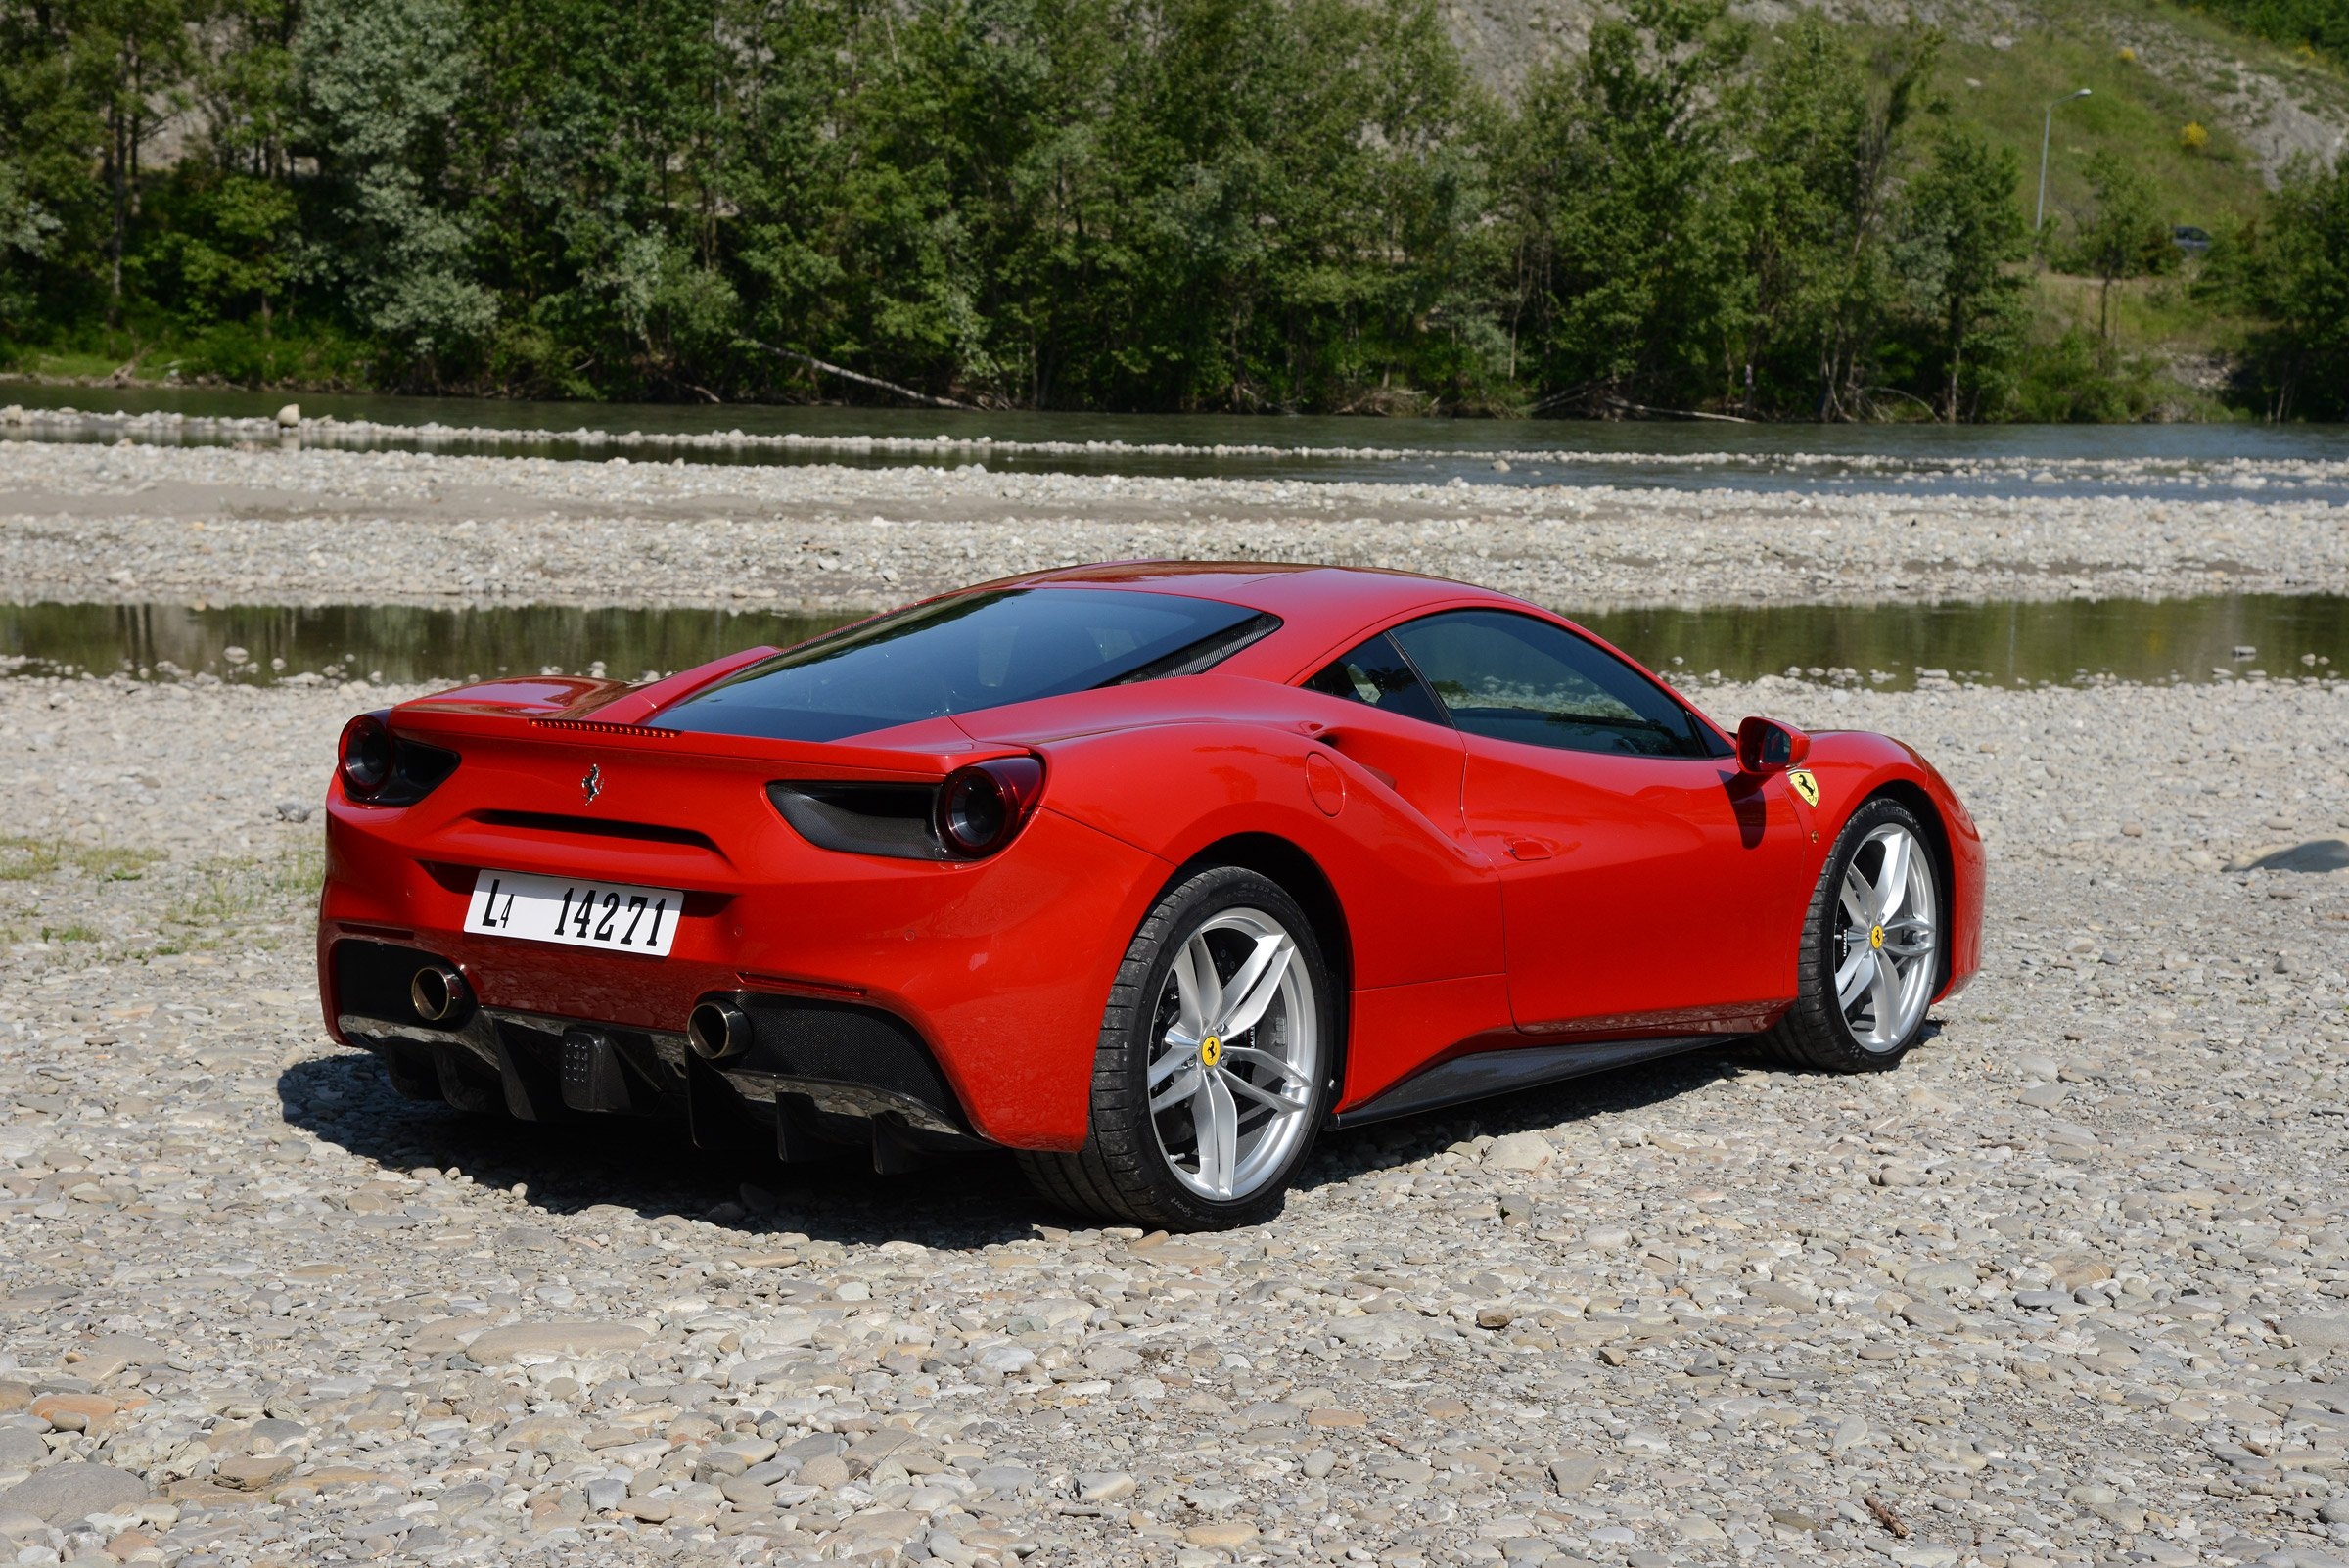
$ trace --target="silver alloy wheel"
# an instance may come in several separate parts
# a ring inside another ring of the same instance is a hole
[[[1938,970],[1937,892],[1931,853],[1907,827],[1889,822],[1868,834],[1848,862],[1839,896],[1838,948],[1835,981],[1837,1007],[1854,1040],[1865,1049],[1879,1052],[1895,1050],[1907,1039],[1929,1003]]]
[[[1169,1169],[1188,1190],[1223,1202],[1248,1197],[1278,1176],[1305,1136],[1321,1062],[1321,1041],[1313,981],[1300,962],[1297,945],[1281,922],[1261,910],[1245,907],[1222,910],[1192,933],[1175,953],[1155,1011],[1156,1039],[1146,1071],[1151,1124]]]

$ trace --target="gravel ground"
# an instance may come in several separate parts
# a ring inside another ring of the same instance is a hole
[[[697,465],[340,451],[71,444],[0,440],[0,595],[16,600],[327,603],[712,605],[750,600],[811,608],[868,608],[1008,574],[1071,562],[1143,557],[1264,558],[1377,565],[1468,578],[1543,602],[1598,609],[1637,603],[1867,602],[1882,599],[2030,599],[2349,590],[2349,508],[2277,489],[2261,500],[2259,464],[2235,464],[2223,499],[2027,496],[2001,498],[1885,493],[1635,489],[1578,485],[1400,484],[989,473],[982,468]]]
[[[996,1159],[893,1178],[725,1167],[625,1127],[593,1139],[410,1105],[319,1032],[306,933],[318,832],[276,807],[314,799],[350,692],[21,678],[0,693],[0,1532],[23,1561],[873,1561],[1135,1563],[1875,1564],[1919,1568],[2349,1562],[2349,874],[2225,869],[2278,847],[2349,836],[2349,685],[2271,682],[2159,689],[1839,691],[1779,680],[1705,693],[1715,712],[1885,727],[1932,749],[1982,819],[1995,861],[1985,974],[1899,1073],[1858,1081],[1765,1070],[1727,1050],[1324,1140],[1285,1216],[1254,1231],[1199,1239],[1059,1227]]]

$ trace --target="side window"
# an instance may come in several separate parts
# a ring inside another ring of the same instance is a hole
[[[1305,687],[1337,698],[1359,702],[1382,711],[1437,724],[1447,723],[1441,708],[1389,635],[1383,634],[1366,640],[1322,669],[1304,683]]]
[[[1504,611],[1469,610],[1439,614],[1398,628],[1391,636],[1409,656],[1460,730],[1492,738],[1566,750],[1650,756],[1705,757],[1723,755],[1717,739],[1680,704],[1641,673],[1584,639],[1542,621]]]

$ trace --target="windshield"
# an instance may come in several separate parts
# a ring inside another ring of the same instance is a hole
[[[756,664],[648,721],[656,728],[824,742],[918,720],[1160,676],[1198,672],[1278,626],[1277,618],[1239,606],[1151,591],[1048,588],[987,591],[921,605],[844,629]]]

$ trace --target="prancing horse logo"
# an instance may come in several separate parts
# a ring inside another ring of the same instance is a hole
[[[592,764],[580,782],[584,800],[588,804],[592,805],[602,791],[600,764]]]

